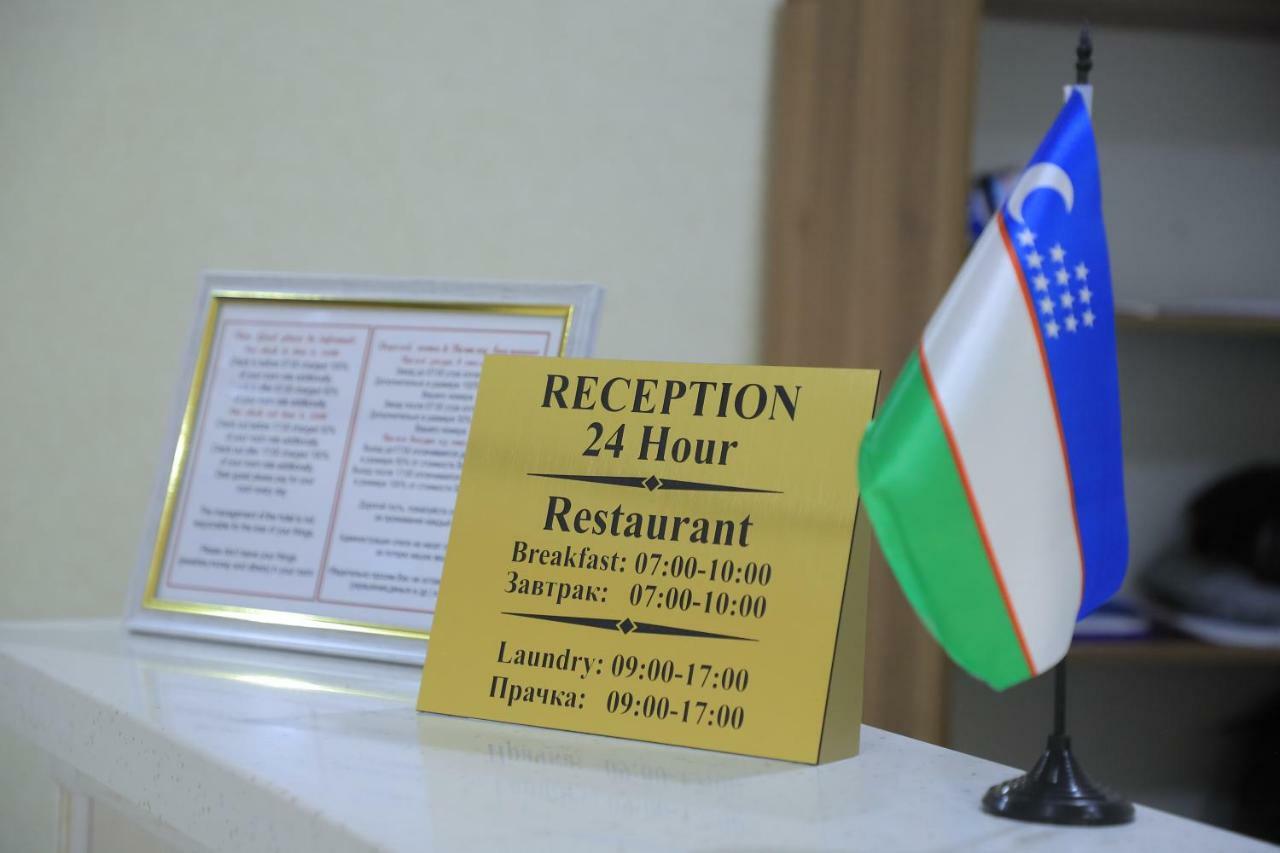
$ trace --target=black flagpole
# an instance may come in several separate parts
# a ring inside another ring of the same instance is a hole
[[[1081,29],[1076,52],[1076,85],[1087,85],[1089,74],[1092,69],[1092,57],[1093,47],[1087,23]]]
[[[1066,733],[1066,659],[1054,668],[1054,705],[1053,732],[1049,736],[1045,750],[1036,764],[1027,774],[992,787],[981,800],[984,811],[999,816],[1020,820],[1054,824],[1099,826],[1123,824],[1133,821],[1135,812],[1131,803],[1108,792],[1090,781],[1072,753],[1070,739]],[[1076,52],[1077,85],[1086,85],[1092,65],[1092,44],[1087,26],[1082,28]]]

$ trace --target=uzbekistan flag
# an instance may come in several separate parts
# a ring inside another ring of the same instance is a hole
[[[904,592],[925,625],[960,666],[999,690],[1050,669],[1067,654],[1075,622],[1107,600],[1122,583],[1128,555],[1112,293],[1102,216],[1098,163],[1088,107],[1078,87],[1071,95],[1014,189],[977,241],[863,441],[859,466],[862,495],[882,548]]]

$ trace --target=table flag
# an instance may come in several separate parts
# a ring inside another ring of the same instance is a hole
[[[862,444],[859,471],[862,495],[887,561],[923,623],[961,667],[999,690],[1051,668],[1067,653],[1075,622],[1107,600],[1122,582],[1128,557],[1112,291],[1101,207],[1098,163],[1085,89],[1074,90],[1004,204],[984,230],[929,323]]]

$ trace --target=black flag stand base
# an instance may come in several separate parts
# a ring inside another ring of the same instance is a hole
[[[1115,796],[1091,782],[1079,765],[1071,750],[1070,739],[1065,733],[1065,694],[1066,666],[1064,661],[1055,668],[1055,725],[1044,752],[1034,767],[1025,775],[991,787],[982,799],[983,810],[997,816],[1026,821],[1064,825],[1103,826],[1129,823],[1135,818],[1132,803]]]

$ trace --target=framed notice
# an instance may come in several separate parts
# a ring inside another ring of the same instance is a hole
[[[419,663],[429,635],[482,362],[490,353],[539,357],[590,354],[602,291],[591,285],[521,285],[230,273],[206,273],[129,601],[130,629]]]

